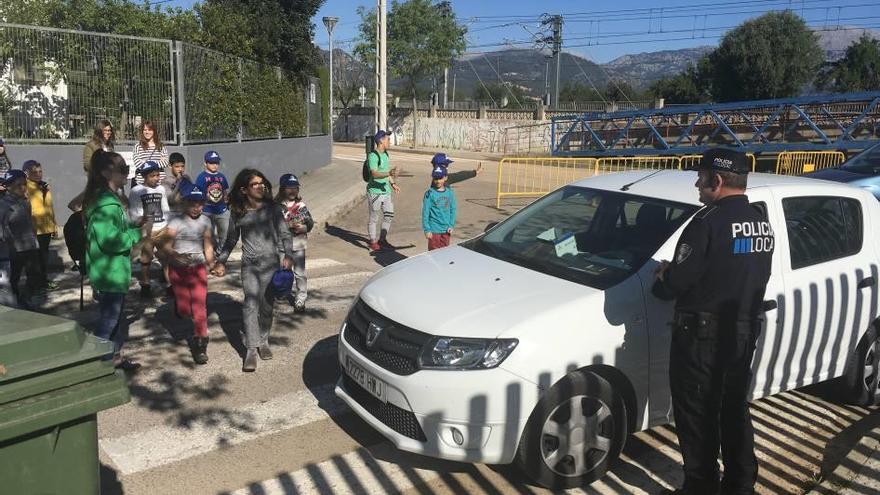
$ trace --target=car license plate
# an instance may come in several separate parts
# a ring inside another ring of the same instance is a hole
[[[384,403],[387,402],[386,393],[386,384],[367,371],[356,362],[348,356],[346,356],[346,372],[351,378],[372,395]]]

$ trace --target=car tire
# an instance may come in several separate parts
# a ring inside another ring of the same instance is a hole
[[[575,371],[567,375],[546,392],[530,415],[517,452],[517,462],[520,468],[540,485],[555,490],[584,486],[604,476],[611,465],[618,457],[624,445],[627,433],[626,408],[622,397],[607,380],[592,371]]]
[[[853,404],[861,406],[872,406],[880,403],[880,339],[875,324],[871,325],[860,340],[853,355],[844,378],[848,394],[847,401]]]

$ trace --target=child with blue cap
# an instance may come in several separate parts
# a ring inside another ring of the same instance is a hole
[[[446,185],[448,172],[445,166],[436,163],[431,173],[432,181],[431,187],[426,191],[423,201],[422,218],[423,230],[428,241],[428,251],[449,246],[452,231],[455,225],[457,208],[455,195],[452,189]]]
[[[304,312],[307,295],[307,279],[305,269],[307,238],[307,233],[311,231],[314,225],[313,219],[300,194],[300,183],[297,177],[290,172],[281,176],[279,191],[275,199],[279,205],[283,214],[285,222],[291,234],[291,249],[293,260],[293,273],[295,277],[295,291],[293,299],[294,308],[296,312]]]
[[[168,276],[174,295],[176,313],[180,317],[191,317],[194,325],[193,338],[188,342],[194,362],[199,365],[208,363],[207,348],[208,338],[206,300],[207,290],[207,271],[214,266],[214,250],[211,219],[201,213],[207,197],[201,189],[190,183],[185,183],[181,192],[182,214],[173,217],[168,223],[166,241],[163,245],[163,253],[169,264]]]

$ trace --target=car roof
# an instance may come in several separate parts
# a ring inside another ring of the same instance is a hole
[[[571,185],[608,190],[618,190],[625,185],[631,184],[626,193],[634,195],[656,198],[675,202],[699,205],[698,195],[694,184],[696,180],[697,171],[661,170],[642,170],[603,174],[577,181]],[[747,191],[769,187],[776,189],[790,187],[818,187],[827,194],[833,194],[835,190],[851,192],[852,186],[834,182],[794,176],[789,176],[764,173],[749,174]]]

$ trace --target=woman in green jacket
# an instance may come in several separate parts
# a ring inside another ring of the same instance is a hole
[[[85,256],[90,282],[98,300],[100,316],[94,334],[99,337],[114,342],[114,363],[117,367],[129,370],[138,369],[140,365],[121,356],[121,349],[128,335],[128,327],[123,316],[125,297],[129,289],[131,274],[130,252],[141,236],[141,229],[152,230],[152,216],[146,214],[140,225],[131,225],[126,217],[123,199],[117,193],[127,181],[128,166],[119,154],[97,150],[95,154],[84,194],[83,205],[87,221],[86,239],[87,243]]]

